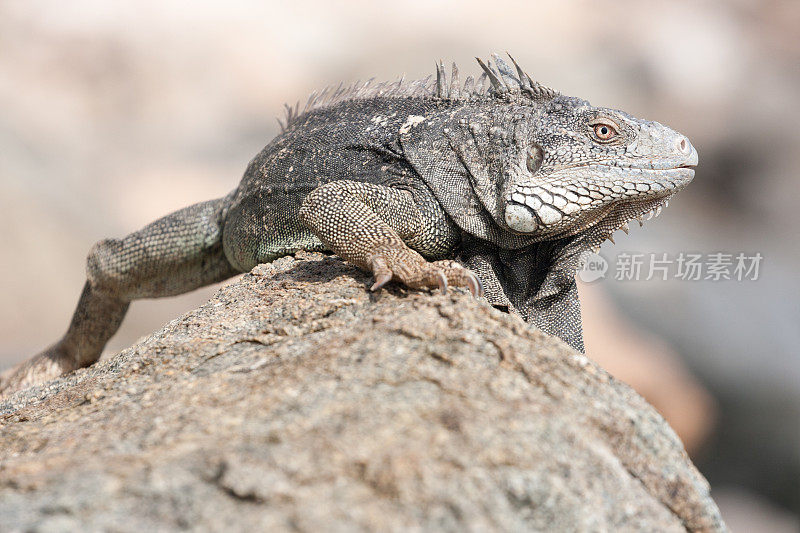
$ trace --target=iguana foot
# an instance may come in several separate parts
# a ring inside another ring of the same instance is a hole
[[[74,360],[59,342],[38,355],[0,374],[0,398],[18,391],[59,377],[77,368]]]
[[[411,288],[440,288],[444,294],[449,286],[467,287],[472,295],[478,297],[483,295],[483,287],[479,279],[476,275],[456,261],[446,260],[428,262],[418,254],[409,250],[398,250],[405,253],[393,253],[390,249],[376,254],[370,258],[370,265],[376,280],[370,290],[376,291],[392,280],[399,281]]]

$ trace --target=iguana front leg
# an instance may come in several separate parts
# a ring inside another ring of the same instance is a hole
[[[455,230],[445,218],[444,213],[423,212],[411,192],[391,187],[351,181],[336,181],[321,186],[313,191],[305,198],[300,211],[300,218],[323,243],[339,256],[361,268],[374,274],[376,280],[371,289],[375,291],[393,279],[413,288],[440,288],[445,291],[449,285],[467,287],[473,295],[482,295],[483,291],[480,281],[473,273],[455,261],[447,260],[429,262],[408,244],[433,256],[436,248],[445,249],[453,240]]]

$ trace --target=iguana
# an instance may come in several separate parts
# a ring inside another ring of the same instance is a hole
[[[434,76],[412,82],[364,83],[313,94],[304,108],[289,107],[282,131],[250,162],[237,189],[223,198],[199,203],[166,216],[119,240],[102,240],[93,246],[87,259],[87,280],[65,337],[40,354],[5,373],[0,388],[7,393],[92,364],[121,323],[131,300],[180,294],[219,281],[299,250],[330,251],[374,275],[373,291],[393,280],[413,289],[463,287],[583,351],[580,309],[574,276],[584,256],[632,220],[659,213],[671,196],[691,182],[699,155],[686,137],[670,128],[564,95],[531,79],[510,57],[513,67],[493,53],[494,63],[477,60],[483,72],[477,81],[469,75],[462,84],[455,64],[448,79],[441,61]]]

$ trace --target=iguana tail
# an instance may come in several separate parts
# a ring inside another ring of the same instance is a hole
[[[67,332],[61,340],[43,352],[0,376],[0,395],[59,376],[72,370],[90,365],[98,359],[107,342],[119,328],[131,301],[140,298],[151,298],[180,294],[226,279],[237,273],[225,257],[222,245],[222,229],[230,200],[228,196],[192,205],[170,214],[119,240],[111,239],[102,240],[93,246],[87,258],[87,280]]]

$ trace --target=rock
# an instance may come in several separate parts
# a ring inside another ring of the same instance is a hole
[[[368,277],[334,258],[314,253],[262,265],[220,290],[213,299],[111,359],[39,387],[20,392],[0,404],[0,529],[7,530],[283,530],[424,530],[721,531],[725,528],[707,485],[664,420],[632,390],[559,341],[455,289],[446,295],[411,291],[395,286],[378,294],[367,292]]]

